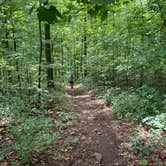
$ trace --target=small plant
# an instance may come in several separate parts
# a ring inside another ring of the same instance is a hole
[[[105,97],[103,97],[106,102],[107,105],[112,105],[113,103],[113,101],[114,97],[118,95],[120,90],[121,89],[115,88],[111,88],[107,90],[104,96]]]
[[[66,138],[63,144],[65,148],[67,148],[74,144],[75,142],[74,137],[70,136],[71,137]]]
[[[131,145],[129,146],[129,150],[131,150],[133,152],[137,154],[141,154],[145,156],[148,156],[158,148],[160,144],[160,138],[156,137],[157,136],[151,133],[149,133],[143,130],[140,130],[140,131],[134,134],[130,139],[130,141],[129,139]]]
[[[154,116],[147,117],[142,120],[142,124],[143,123],[150,126],[154,128],[157,128],[162,130],[166,130],[166,113],[161,113],[161,114]]]
[[[47,155],[51,158],[55,159],[56,160],[66,160],[67,158],[64,154],[63,152],[59,151],[56,152],[51,149],[48,149],[47,151]]]
[[[65,160],[66,158],[63,153],[58,152],[54,154],[56,155],[53,157],[57,160]]]
[[[58,115],[63,122],[68,122],[69,120],[73,120],[75,118],[76,114],[73,112],[57,112]]]
[[[148,160],[144,159],[141,161],[141,166],[148,166]]]
[[[129,149],[135,153],[140,153],[144,155],[144,156],[148,156],[158,147],[157,144],[156,144],[152,142],[151,142],[148,144],[146,144],[142,138],[142,137],[139,136],[137,137],[134,138],[134,137],[131,139],[132,145]]]

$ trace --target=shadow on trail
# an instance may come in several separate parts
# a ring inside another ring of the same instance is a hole
[[[109,110],[106,106],[101,100],[97,99],[92,99],[91,97],[85,90],[76,88],[77,89],[67,89],[67,92],[72,96],[74,103],[74,108],[75,110],[78,114],[79,125],[71,129],[74,136],[78,139],[71,152],[71,160],[70,165],[75,166],[108,166],[123,165],[122,161],[119,161],[118,152],[118,142],[116,136],[116,131],[114,131],[113,126],[113,122],[111,121],[115,120],[115,117],[111,114]]]

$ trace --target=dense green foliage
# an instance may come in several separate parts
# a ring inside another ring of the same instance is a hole
[[[8,124],[4,133],[7,138],[0,141],[1,147],[0,159],[2,159],[8,155],[11,151],[16,152],[19,156],[18,162],[26,163],[30,163],[32,155],[38,156],[41,155],[44,150],[48,150],[50,146],[55,140],[60,138],[63,131],[63,127],[65,127],[67,122],[72,120],[76,116],[71,111],[67,112],[67,106],[70,110],[70,102],[67,95],[66,96],[59,85],[55,92],[49,93],[49,91],[45,90],[41,93],[41,103],[39,108],[38,98],[38,94],[31,95],[28,99],[26,95],[21,96],[17,95],[14,97],[10,96],[3,100],[3,104],[1,104],[1,111],[0,120],[4,120],[6,119],[11,122]],[[53,123],[54,119],[54,116],[58,117],[56,124]],[[66,104],[66,108],[62,105]]]
[[[117,3],[112,9],[107,18],[102,24],[99,20],[92,25],[95,26],[94,36],[89,38],[89,44],[88,75],[89,76],[86,80],[90,88],[96,87],[101,91],[107,103],[112,106],[114,112],[121,116],[131,118],[134,120],[141,120],[146,117],[158,115],[166,111],[165,108],[165,90],[166,81],[165,77],[166,71],[165,40],[166,27],[165,26],[165,14],[164,10],[166,5],[164,1],[131,1],[133,2],[125,1],[120,1],[123,3]],[[100,38],[100,40],[95,40],[95,38]]]
[[[90,89],[98,89],[107,103],[113,108],[113,112],[122,117],[127,118],[144,123],[155,128],[165,130],[166,91],[166,0],[62,0],[57,1],[53,0],[3,0],[0,3],[0,113],[0,120],[8,119],[10,121],[5,131],[6,136],[9,137],[9,141],[3,143],[6,147],[0,157],[0,161],[11,149],[17,152],[23,162],[29,162],[33,153],[39,154],[49,147],[55,139],[59,139],[62,128],[66,122],[70,120],[74,117],[72,113],[66,112],[64,107],[70,103],[63,86],[68,80],[69,75],[73,73],[75,75],[77,82],[82,82]],[[52,114],[58,116],[61,120],[54,126],[52,122]],[[66,147],[73,142],[72,137],[64,143]],[[137,146],[138,139],[136,141],[135,150],[138,151]],[[51,113],[53,107],[57,113]]]
[[[160,112],[165,112],[165,102],[162,103],[161,101],[165,98],[161,96],[160,92],[152,88],[145,86],[143,86],[139,88],[135,90],[136,89],[131,89],[127,91],[123,91],[121,92],[118,88],[118,90],[111,88],[113,89],[107,90],[107,91],[104,97],[105,101],[106,99],[107,104],[112,105],[113,111],[119,115],[127,118],[132,117],[133,120],[140,120],[148,116],[152,116],[162,113]]]

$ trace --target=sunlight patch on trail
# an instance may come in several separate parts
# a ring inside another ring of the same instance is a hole
[[[74,99],[80,99],[78,98],[83,99],[90,97],[88,96],[90,95],[76,95],[78,96],[73,96]]]

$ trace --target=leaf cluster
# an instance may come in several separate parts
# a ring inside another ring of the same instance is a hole
[[[47,23],[52,24],[54,24],[52,23],[58,22],[58,18],[62,18],[62,15],[61,14],[56,7],[51,5],[49,8],[47,8],[44,6],[42,6],[37,9],[37,13],[39,21],[49,22]]]

